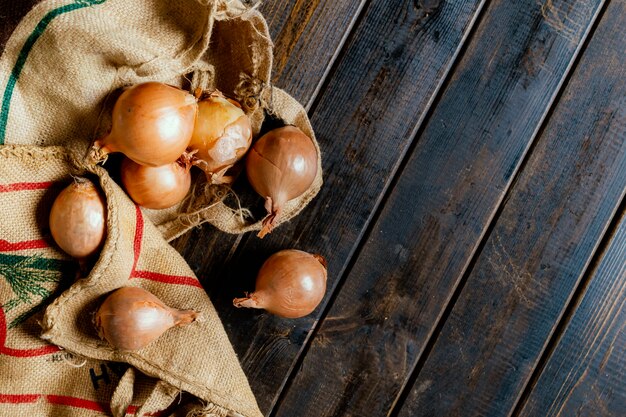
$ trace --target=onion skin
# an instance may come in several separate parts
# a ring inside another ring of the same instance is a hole
[[[265,199],[265,205],[268,215],[263,221],[263,227],[257,236],[262,237],[271,232],[277,219],[280,215],[282,208],[286,202],[299,196],[308,190],[316,177],[318,166],[318,160],[317,151],[311,139],[295,126],[288,126],[275,129],[262,136],[253,146],[246,159],[246,169],[248,180],[255,191]]]
[[[166,331],[172,327],[186,325],[196,320],[199,316],[198,312],[191,310],[178,310],[167,306],[158,298],[149,292],[138,287],[122,287],[109,295],[101,305],[95,314],[94,323],[100,337],[105,340],[112,346],[120,350],[133,351],[141,349],[159,337]]]
[[[73,182],[58,195],[52,206],[49,219],[49,225],[53,239],[61,249],[73,257],[82,260],[94,255],[100,248],[105,238],[106,224],[106,204],[104,198],[92,182],[84,178],[76,177]]]
[[[250,120],[236,103],[224,97],[218,91],[198,103],[198,115],[188,148],[188,152],[193,152],[193,164],[204,170],[210,183],[216,184],[233,182],[231,178],[225,176],[226,171],[242,158],[249,148],[252,140],[252,130]]]
[[[252,308],[263,309],[277,316],[288,318],[299,318],[307,315],[314,311],[324,297],[326,287],[327,275],[326,262],[323,257],[298,250],[291,249],[278,252],[267,259],[261,268],[257,276],[255,292],[248,294],[243,298],[237,298],[233,300],[234,306]]]
[[[182,201],[189,192],[191,184],[191,175],[189,171],[189,167],[184,167],[177,162],[157,167],[144,166],[136,163],[128,158],[124,158],[121,167],[121,179],[126,191],[133,201],[141,206],[152,209],[163,209],[171,207]]]
[[[94,143],[94,158],[98,160],[113,152],[121,152],[138,164],[150,166],[160,166],[174,162],[182,155],[190,141],[197,113],[197,102],[194,96],[184,91],[166,84],[155,82],[148,82],[130,87],[121,94],[114,107],[112,117],[112,130],[108,135]]]

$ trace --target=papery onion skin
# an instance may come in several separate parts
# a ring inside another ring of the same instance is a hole
[[[148,82],[130,87],[121,94],[114,107],[112,117],[112,129],[108,135],[94,143],[94,151],[97,159],[113,152],[121,152],[138,164],[150,166],[160,166],[174,162],[182,155],[190,141],[197,114],[197,102],[194,96],[180,89],[158,82]]]
[[[277,219],[280,215],[282,208],[286,202],[299,196],[307,191],[317,175],[318,163],[317,151],[311,139],[295,126],[288,126],[275,129],[262,136],[253,146],[246,158],[246,170],[248,179],[254,190],[266,200],[265,205],[268,215],[263,221],[263,228],[257,236],[262,237],[271,232]]]
[[[128,158],[124,158],[121,167],[121,179],[126,191],[133,201],[143,207],[151,209],[163,209],[171,207],[182,201],[189,192],[191,184],[191,175],[189,171],[189,167],[183,167],[180,163],[176,162],[158,167],[151,167],[138,164]]]
[[[133,351],[141,349],[155,340],[171,327],[186,325],[196,320],[199,316],[198,312],[191,310],[178,310],[167,306],[159,298],[147,291],[136,287],[122,287],[109,295],[100,306],[94,317],[94,323],[100,337],[108,342],[112,346],[123,351]]]
[[[288,318],[299,318],[307,315],[314,311],[324,297],[326,287],[327,275],[326,262],[322,256],[310,254],[299,250],[291,249],[278,252],[266,260],[258,274],[254,292],[243,298],[237,298],[233,300],[233,306],[263,309],[277,316]]]
[[[252,130],[250,120],[238,106],[218,93],[214,93],[198,103],[198,115],[194,129],[188,148],[193,153],[193,163],[205,172],[209,182],[214,183],[229,183],[231,179],[225,176],[226,171],[242,158],[250,146],[252,139]]]
[[[56,198],[52,206],[49,218],[49,227],[54,240],[62,250],[71,256],[80,260],[94,255],[100,248],[105,238],[106,233],[106,204],[104,198],[93,183],[87,179],[79,177],[75,177],[73,182],[63,190]]]

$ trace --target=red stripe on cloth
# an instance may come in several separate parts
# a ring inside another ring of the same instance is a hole
[[[37,394],[0,394],[0,403],[10,403],[15,404],[28,403],[32,403],[37,402],[41,395]]]
[[[21,182],[23,183],[0,184],[0,192],[8,192],[30,190],[37,190],[50,188],[55,182]]]
[[[133,266],[131,272],[131,277],[132,277],[137,265],[140,254],[143,235],[144,222],[142,213],[140,207],[137,205],[135,205],[136,211],[136,227],[134,239],[134,248],[133,246],[134,259]]]
[[[68,396],[52,395],[46,395],[46,399],[50,404],[68,406],[78,408],[86,409],[94,411],[98,411],[104,413],[110,413],[110,408],[108,405],[89,400],[73,397]]]
[[[0,252],[18,251],[20,250],[35,249],[46,248],[50,246],[47,241],[43,239],[33,240],[11,243],[6,240],[0,239]]]
[[[202,289],[202,286],[198,280],[192,277],[163,274],[155,272],[147,271],[133,271],[130,278],[141,278],[164,283],[173,284],[185,285],[198,287]]]
[[[52,395],[45,395],[45,398],[47,402],[51,404],[91,410],[106,413],[111,413],[110,405],[106,404],[70,396]],[[44,396],[41,394],[0,394],[0,403],[20,404],[29,403],[34,403]],[[130,405],[127,409],[125,414],[135,415],[141,406]],[[143,414],[145,416],[161,416],[164,411],[158,411],[156,412]]]
[[[0,305],[0,354],[16,357],[28,357],[41,356],[56,352],[60,350],[59,346],[49,345],[33,349],[27,349],[23,350],[10,348],[5,346],[7,331],[7,325],[4,311]]]
[[[139,410],[139,406],[131,405],[130,404],[125,412],[125,414],[129,414],[134,415]]]
[[[144,225],[143,215],[139,206],[135,204],[136,212],[136,225],[133,248],[134,258],[133,266],[130,274],[129,279],[138,278],[146,279],[154,281],[172,284],[187,285],[202,288],[202,287],[198,280],[191,277],[164,274],[148,271],[139,271],[136,269],[140,255],[143,235]]]

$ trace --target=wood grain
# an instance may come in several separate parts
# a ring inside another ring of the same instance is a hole
[[[574,42],[561,36],[543,17],[541,8],[532,1],[513,2],[497,1],[489,7],[471,45],[456,70],[451,82],[430,119],[368,239],[313,341],[278,412],[279,416],[301,415],[305,416],[386,415],[392,408],[475,250],[564,78],[600,2],[586,3],[569,9],[562,20],[580,29]],[[427,415],[455,415],[435,412]]]
[[[622,218],[588,283],[582,300],[574,300],[573,314],[562,334],[554,350],[547,360],[520,413],[520,417],[546,417],[575,415],[588,416],[623,416],[626,409],[626,385],[624,381],[626,370],[626,219],[622,212]],[[626,37],[618,22],[626,16],[626,5],[612,3],[605,14],[605,20],[613,22],[613,27],[603,27],[587,53],[597,59],[610,58],[603,49],[626,50]],[[626,125],[626,100],[622,100],[621,107],[611,115],[611,127],[619,139],[625,141]],[[588,80],[603,80],[597,76],[604,74],[587,73]],[[626,65],[623,55],[621,61],[610,61],[612,66]],[[622,68],[622,78],[626,75]]]
[[[309,110],[323,82],[366,2],[365,0],[273,0],[261,3],[261,11],[268,21],[274,43],[273,83],[284,89],[298,100]]]
[[[626,409],[626,385],[624,381],[626,365],[626,219],[623,218],[588,285],[584,297],[578,306],[555,350],[548,361],[519,416],[524,417],[536,416],[540,417],[569,416],[622,417]]]
[[[294,364],[321,309],[305,319],[283,320],[260,312],[234,309],[231,304],[233,298],[253,289],[254,278],[263,260],[279,249],[294,248],[320,253],[329,260],[328,298],[355,248],[398,164],[411,142],[415,131],[449,70],[481,4],[478,0],[460,0],[443,3],[441,9],[431,8],[427,16],[422,8],[408,2],[396,0],[371,4],[337,64],[327,87],[321,94],[311,118],[322,148],[325,183],[320,195],[295,219],[261,241],[253,235],[246,235],[231,256],[224,252],[225,262],[202,262],[202,257],[213,257],[213,248],[199,245],[184,254],[201,276],[211,276],[205,282],[263,411],[269,412]]]
[[[464,415],[503,416],[510,415],[578,285],[626,190],[626,126],[624,122],[626,86],[625,28],[620,23],[626,15],[624,7],[612,3],[581,60],[528,162],[525,166],[470,273],[459,297],[418,374],[399,416]],[[565,349],[578,349],[571,345]]]

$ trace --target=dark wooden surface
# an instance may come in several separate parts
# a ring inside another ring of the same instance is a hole
[[[546,355],[547,363],[537,371],[538,381],[532,384],[530,394],[519,416],[549,417],[563,415],[623,415],[626,408],[626,386],[623,373],[626,368],[626,357],[623,350],[626,345],[626,220],[623,216],[617,231],[602,256],[580,301],[576,300],[566,327],[557,340],[555,349]]]
[[[252,234],[230,237],[206,225],[173,242],[199,276],[217,308],[263,412],[268,416],[538,416],[626,416],[626,223],[624,216],[626,177],[626,3],[616,0],[421,0],[403,1],[337,0],[266,0],[260,4],[275,42],[274,83],[292,94],[307,107],[324,155],[325,184],[319,196],[298,217],[261,241]],[[320,307],[310,317],[294,320],[280,319],[260,311],[233,309],[231,299],[253,288],[256,270],[269,255],[286,247],[322,253],[329,262],[328,291]],[[0,45],[4,44],[18,21],[36,1],[12,2],[0,0]]]
[[[281,248],[292,247],[324,254],[329,263],[328,298],[345,269],[398,165],[471,25],[479,4],[475,1],[461,2],[431,14],[439,20],[426,26],[427,15],[405,1],[390,1],[371,5],[352,37],[311,114],[311,118],[324,153],[325,184],[320,194],[299,217],[262,241],[251,235],[245,236],[233,246],[220,244],[210,247],[211,261],[205,263],[207,248],[194,244],[210,231],[197,231],[183,252],[187,259],[198,260],[200,276],[211,276],[206,285],[239,355],[263,410],[268,412],[273,408],[284,383],[295,368],[320,309],[309,317],[298,320],[288,320],[231,308],[233,298],[252,288],[256,272],[265,258]],[[390,40],[380,34],[398,27],[395,38]],[[424,35],[415,36],[421,28],[426,28]],[[357,77],[353,68],[360,68]]]
[[[299,406],[306,405],[304,415],[342,415],[352,411],[357,415],[385,415],[392,409],[423,354],[425,345],[433,333],[455,288],[459,283],[473,255],[513,177],[576,52],[576,44],[555,34],[550,26],[542,25],[540,8],[532,9],[533,1],[493,2],[474,35],[477,40],[469,46],[417,143],[347,277],[343,287],[322,323],[287,394],[279,415],[294,415]],[[596,4],[590,3],[581,14],[583,27],[591,23]],[[456,377],[456,371],[433,379],[449,385]],[[333,355],[346,358],[340,362],[323,361]],[[427,415],[452,415],[443,411]],[[507,45],[494,50],[493,45]],[[541,66],[548,61],[549,69]]]
[[[614,43],[601,41],[607,33],[622,35],[607,10],[607,18],[596,31],[597,40],[589,46],[599,54],[582,57],[564,92],[508,195],[494,224],[485,237],[484,244],[462,286],[459,296],[438,333],[436,341],[421,365],[399,416],[435,415],[509,415],[543,352],[544,348],[580,281],[623,196],[626,179],[626,147],[621,136],[614,135],[612,117],[626,93],[623,64],[615,68],[598,66],[598,56],[609,61],[622,59],[624,55],[611,49]],[[593,80],[602,80],[601,84],[593,84]]]

